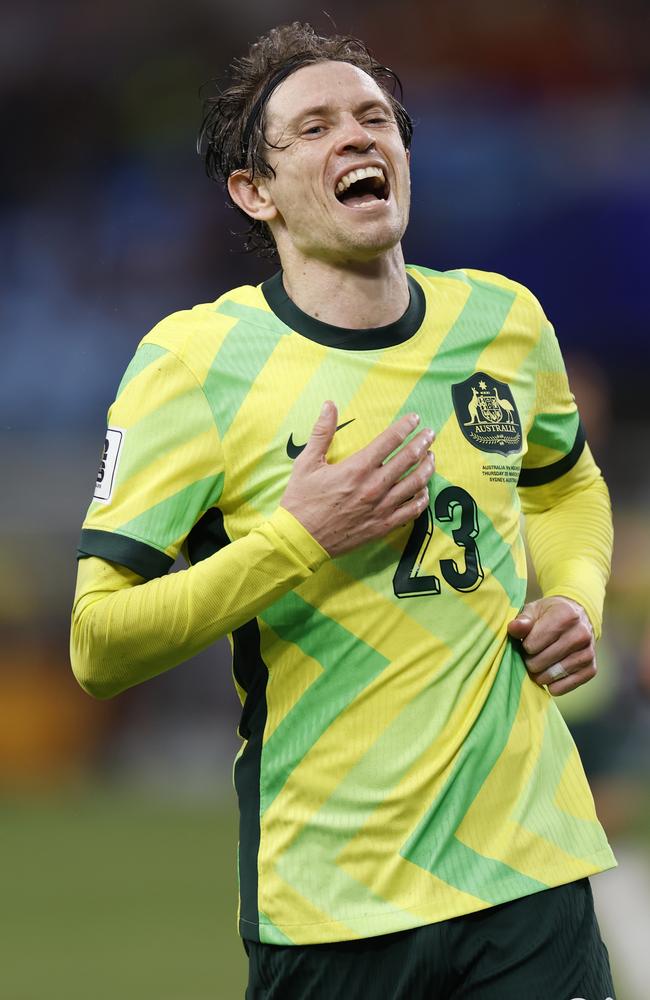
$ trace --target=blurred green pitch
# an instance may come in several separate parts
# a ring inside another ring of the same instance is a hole
[[[236,870],[237,825],[234,799],[211,802],[157,800],[137,791],[91,789],[42,796],[4,796],[0,805],[2,929],[0,993],[2,1000],[190,1000],[228,1000],[244,997],[247,960],[236,929],[237,897]]]

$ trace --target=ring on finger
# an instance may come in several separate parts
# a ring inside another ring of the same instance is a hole
[[[561,661],[547,668],[546,674],[549,676],[549,682],[557,681],[565,678],[569,676],[567,671],[562,666]]]

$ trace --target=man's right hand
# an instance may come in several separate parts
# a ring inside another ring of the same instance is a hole
[[[416,414],[408,414],[391,425],[364,448],[339,463],[329,464],[326,456],[336,430],[338,415],[335,405],[328,400],[324,405],[305,448],[296,460],[281,503],[309,532],[333,558],[380,537],[416,518],[429,503],[428,484],[435,470],[434,456],[428,449],[435,435],[431,429],[424,428],[404,447],[400,447],[417,426],[419,419]],[[401,448],[390,460],[386,460],[397,448]]]

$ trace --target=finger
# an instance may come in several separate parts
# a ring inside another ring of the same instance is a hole
[[[309,461],[321,461],[325,458],[335,433],[338,415],[337,409],[334,403],[328,400],[324,402],[321,411],[301,456]]]
[[[522,611],[519,615],[508,623],[507,628],[508,634],[517,639],[522,640],[528,635],[533,626],[534,622],[532,618],[528,616]]]
[[[387,486],[397,483],[405,474],[419,464],[426,455],[429,448],[435,437],[434,431],[429,428],[424,428],[395,454],[381,466],[381,477]]]
[[[530,656],[524,652],[524,657],[527,669],[532,672],[538,674],[546,670],[557,662],[568,663],[574,658],[578,662],[582,663],[587,655],[594,656],[594,648],[591,636],[585,630],[574,628],[559,640],[544,649],[538,654]]]
[[[571,634],[573,643],[579,642],[581,645],[591,640],[592,634],[590,627],[567,605],[555,605],[552,609],[548,610],[537,618],[531,630],[522,642],[523,649],[528,656],[535,656],[550,647],[564,636]]]
[[[388,518],[384,522],[390,531],[396,527],[402,526],[418,517],[429,504],[429,492],[428,487],[424,487],[408,500],[396,508]]]
[[[411,413],[399,419],[382,432],[365,447],[361,452],[372,467],[379,468],[390,455],[403,444],[407,437],[417,426],[420,419],[417,414]]]
[[[435,471],[435,463],[434,456],[428,451],[421,459],[417,466],[405,478],[401,479],[390,488],[382,502],[383,506],[393,509],[399,506],[420,492],[423,488],[427,487]]]
[[[548,685],[548,691],[554,696],[562,695],[574,690],[590,680],[596,675],[597,671],[596,665],[594,662],[592,665],[572,673],[565,678],[554,682]]]
[[[555,661],[540,671],[533,669],[527,661],[526,668],[540,686],[549,685],[562,678],[558,676],[558,666],[565,674],[569,675],[588,667],[595,662],[594,649],[590,646],[584,649],[574,652],[560,660]]]

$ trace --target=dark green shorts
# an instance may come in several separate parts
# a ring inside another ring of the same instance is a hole
[[[245,941],[249,958],[249,981],[245,1000],[606,1000],[615,998],[607,952],[599,933],[589,881],[585,879],[467,915],[412,930],[365,939],[321,945],[281,946]]]

